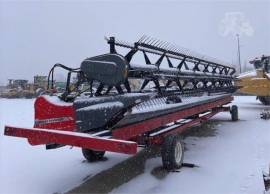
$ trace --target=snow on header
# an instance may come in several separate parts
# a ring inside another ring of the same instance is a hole
[[[122,108],[124,107],[124,104],[118,101],[116,102],[109,102],[97,104],[93,105],[78,109],[77,111],[86,111],[93,110],[106,109],[113,108],[117,107]]]
[[[43,97],[52,104],[60,106],[71,106],[72,104],[73,103],[68,103],[61,100],[61,98],[60,100],[58,96],[54,96],[44,95],[41,97]]]
[[[247,71],[249,72],[245,72],[239,75],[238,78],[250,77],[251,76],[256,76],[256,71]]]

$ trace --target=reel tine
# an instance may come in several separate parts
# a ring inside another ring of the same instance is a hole
[[[162,41],[160,39],[157,46],[159,49],[162,43]]]
[[[162,41],[162,43],[160,47],[162,49],[164,49],[164,45],[165,47],[166,42]]]
[[[173,43],[171,46],[171,51],[174,52],[176,51],[176,47]]]
[[[170,43],[168,43],[166,49],[166,50],[171,52],[171,48],[172,48]]]
[[[128,43],[125,41],[123,41],[123,45],[126,46],[128,46]]]
[[[151,45],[151,43],[153,40],[153,38],[151,36],[149,40],[147,43],[149,45]]]
[[[157,40],[153,38],[152,39],[152,40],[150,44],[152,47],[153,45],[153,43]]]
[[[131,46],[130,43],[129,43],[126,41],[124,41],[125,45],[130,46]]]
[[[174,47],[176,46],[171,44],[170,47],[170,51],[175,53],[176,48]]]
[[[179,48],[177,46],[175,49],[178,54],[181,53]]]
[[[179,47],[178,49],[177,45],[175,49],[178,54],[181,53]]]
[[[167,46],[167,42],[165,41],[164,40],[164,44],[162,48],[163,49],[165,50]]]
[[[151,37],[150,42],[148,44],[152,46],[153,41],[154,43],[154,38]]]
[[[159,42],[159,41],[160,40],[156,39],[155,43],[152,45],[156,47]]]
[[[123,44],[123,41],[121,40],[117,40],[117,43],[122,44]]]
[[[148,39],[150,38],[146,35],[145,35],[142,41],[141,42],[141,43],[145,43],[147,40]]]
[[[168,50],[170,46],[170,45],[167,41],[164,47],[164,49],[168,51]]]
[[[149,44],[150,43],[152,38],[150,36],[148,40],[147,41],[146,43],[145,41],[145,44]]]
[[[136,42],[140,43],[142,40],[143,42],[143,40],[145,37],[145,35],[144,35]]]
[[[139,43],[145,44],[146,42],[149,38],[148,36],[143,37],[145,38]]]
[[[144,42],[146,38],[146,34],[145,36],[144,34],[139,42],[140,43]]]
[[[170,45],[170,50],[171,52],[175,52],[176,48],[175,49],[175,45],[171,44]]]
[[[170,47],[170,43],[166,42],[165,48],[164,49],[168,51]]]
[[[155,46],[155,45],[157,41],[158,40],[154,38],[153,41],[152,43],[151,41],[151,45],[154,46]]]
[[[175,47],[173,47],[175,46],[170,44],[169,47],[169,51],[174,52]]]
[[[162,43],[161,39],[160,41],[159,39],[157,46],[155,47],[160,48],[162,44]]]
[[[190,62],[195,63],[199,62],[200,61],[204,61],[204,63],[208,63],[212,66],[217,67],[221,69],[228,68],[224,70],[223,69],[222,73],[227,72],[234,69],[231,65],[230,63],[224,62],[221,61],[212,57],[209,57],[205,55],[202,55],[187,49],[183,47],[180,47],[174,44],[172,44],[166,41],[162,41],[158,39],[148,36],[144,34],[144,35],[139,38],[137,42],[132,43],[116,39],[115,38],[115,43],[117,46],[131,48],[135,48],[137,44],[139,46],[138,50],[140,50],[144,52],[149,52],[153,54],[157,54],[160,55],[165,54],[162,52],[173,55],[178,56],[177,59],[181,60],[182,58],[186,58],[190,60]],[[108,36],[103,38],[108,41],[109,40]]]

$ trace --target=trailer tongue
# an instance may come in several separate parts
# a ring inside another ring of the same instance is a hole
[[[61,67],[68,71],[66,90],[59,97],[46,95],[38,97],[35,102],[35,123],[33,128],[8,126],[5,127],[5,135],[26,138],[31,145],[38,145],[45,144],[47,149],[57,148],[66,145],[81,147],[84,155],[88,161],[98,160],[103,157],[105,151],[109,151],[130,154],[136,154],[138,146],[162,145],[162,158],[164,167],[171,169],[181,167],[183,159],[183,146],[179,134],[187,128],[201,123],[221,111],[231,111],[232,120],[238,120],[237,106],[228,107],[224,106],[233,100],[231,94],[236,88],[232,85],[235,69],[216,60],[207,58],[176,47],[167,43],[143,37],[139,41],[132,44],[116,40],[112,37],[107,40],[110,46],[110,53],[86,59],[82,63],[80,68],[73,69],[57,63],[51,70],[48,77],[48,89],[54,90],[54,68]],[[145,61],[145,65],[139,65],[131,61],[135,55],[141,53]],[[116,46],[124,47],[129,50],[125,56],[116,52]],[[137,89],[131,86],[135,78],[141,82],[141,86]],[[71,73],[77,74],[77,82],[71,86]],[[151,63],[149,55],[160,56],[155,63]],[[81,85],[90,85],[86,90],[82,90]],[[87,91],[90,96],[82,97]],[[168,66],[164,68],[164,61]],[[148,89],[152,82],[153,87]]]

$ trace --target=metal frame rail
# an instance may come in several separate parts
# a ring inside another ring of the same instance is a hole
[[[134,124],[114,129],[110,133],[108,130],[93,134],[88,134],[71,131],[56,130],[52,129],[30,128],[17,127],[9,126],[5,126],[4,134],[8,136],[20,137],[27,138],[29,143],[32,145],[48,144],[53,143],[73,146],[91,149],[109,151],[128,154],[133,154],[137,153],[137,147],[142,144],[146,146],[154,144],[161,144],[165,136],[169,134],[174,134],[183,132],[185,129],[203,122],[218,113],[224,111],[229,111],[231,108],[223,106],[233,101],[233,96],[227,96],[223,98],[212,102],[199,105],[185,109],[166,115],[150,119]]]

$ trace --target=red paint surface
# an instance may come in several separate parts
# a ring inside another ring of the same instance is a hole
[[[74,110],[72,105],[66,106],[56,105],[51,103],[45,98],[41,96],[36,99],[34,106],[35,110],[35,121],[36,119],[40,120],[56,118],[69,117],[73,120],[58,122],[43,124],[36,124],[35,123],[34,128],[38,128],[51,129],[69,131],[74,131],[76,130],[75,123],[75,115]]]
[[[151,144],[162,144],[165,136],[171,134],[179,134],[181,133],[188,128],[195,126],[202,123],[206,121],[215,115],[220,112],[228,111],[228,108],[226,107],[219,107],[221,108],[216,108],[216,110],[209,113],[201,117],[194,119],[191,120],[191,121],[184,124],[171,130],[160,134],[156,136],[150,137],[149,137],[148,142],[149,146]]]
[[[195,115],[215,108],[221,106],[230,102],[233,100],[233,96],[229,96],[222,99],[213,102],[207,103],[189,108],[181,110],[177,112],[150,119],[144,121],[119,128],[113,130],[112,134],[113,138],[125,140],[128,140],[137,136],[144,133],[160,127],[172,122],[174,122],[180,119]]]
[[[159,135],[155,137],[149,138],[149,144],[160,144],[166,134],[179,133],[185,129],[208,119],[215,114],[222,111],[228,111],[229,109],[221,106],[230,103],[233,99],[232,95],[211,103],[207,103],[182,110],[169,114],[143,121],[139,123],[133,124],[120,128],[114,129],[112,133],[114,139],[104,139],[92,137],[84,137],[75,135],[79,133],[74,132],[74,134],[64,134],[59,132],[38,130],[37,128],[51,129],[63,131],[75,131],[75,119],[73,107],[72,105],[68,106],[63,106],[52,104],[43,97],[38,97],[35,103],[35,118],[40,120],[45,119],[68,117],[74,118],[73,120],[53,123],[35,125],[33,129],[22,128],[6,126],[5,129],[5,135],[19,137],[27,138],[31,145],[35,145],[53,143],[75,146],[84,148],[109,151],[130,154],[135,154],[137,151],[137,142],[124,142],[116,141],[115,139],[138,141],[140,136],[144,133],[178,120],[184,118],[204,112],[211,111],[211,113],[196,119],[191,120],[191,121],[168,132]]]
[[[121,153],[132,154],[136,154],[137,150],[137,142],[122,142],[118,140],[110,139],[106,139],[91,137],[87,137],[76,135],[71,134],[67,134],[57,133],[53,131],[44,131],[36,129],[21,128],[9,126],[5,126],[5,135],[10,136],[20,137],[27,138],[31,145],[36,145],[40,142],[44,144],[53,142],[54,143],[79,147],[97,150],[103,150]],[[42,140],[37,142],[38,139]]]

